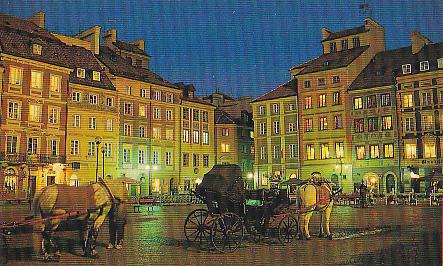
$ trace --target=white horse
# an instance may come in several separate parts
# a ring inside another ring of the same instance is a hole
[[[333,200],[332,198],[333,194],[331,186],[328,182],[323,182],[319,184],[315,184],[314,182],[309,182],[309,183],[302,185],[298,188],[297,193],[298,206],[302,212],[300,215],[301,237],[308,240],[310,239],[309,226],[309,222],[314,211],[320,212],[320,230],[319,237],[324,237],[332,239],[332,235],[330,231],[330,217],[333,207]]]

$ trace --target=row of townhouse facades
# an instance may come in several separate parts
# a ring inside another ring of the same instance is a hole
[[[205,173],[218,161],[222,160],[227,150],[216,149],[215,106],[208,101],[194,96],[195,88],[191,85],[169,82],[149,69],[150,56],[145,52],[143,40],[128,42],[119,40],[115,29],[108,30],[101,37],[101,27],[95,26],[74,36],[67,36],[57,33],[52,33],[45,29],[45,14],[40,12],[28,19],[21,19],[0,13],[0,56],[1,112],[0,135],[0,192],[2,197],[30,197],[37,191],[50,184],[60,183],[78,186],[95,182],[97,178],[119,178],[127,183],[132,195],[186,191],[192,189]],[[224,162],[240,164],[241,157],[227,158]],[[252,173],[252,162],[244,170]],[[245,150],[251,150],[251,139],[248,146]],[[238,145],[235,137],[233,148]]]
[[[411,46],[385,51],[384,28],[369,17],[362,26],[333,33],[324,27],[322,31],[323,55],[290,69],[291,81],[256,99],[253,103],[255,130],[255,175],[262,185],[270,185],[268,180],[294,177],[309,178],[311,172],[318,171],[325,177],[344,188],[344,192],[351,192],[363,181],[376,191],[382,193],[403,192],[412,190],[423,191],[431,182],[442,180],[442,156],[441,127],[443,119],[442,112],[443,44],[432,42],[417,32],[411,33]],[[293,106],[296,117],[290,117],[289,106]],[[293,165],[283,165],[295,155]]]

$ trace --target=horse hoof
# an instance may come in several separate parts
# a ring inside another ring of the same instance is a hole
[[[332,240],[333,239],[333,235],[331,234],[330,234],[326,236],[327,239]]]
[[[318,236],[318,238],[324,238],[325,236],[325,234],[321,233],[319,233]]]
[[[311,237],[306,237],[305,240],[311,240]]]

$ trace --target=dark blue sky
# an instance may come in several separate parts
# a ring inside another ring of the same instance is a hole
[[[410,45],[410,32],[418,30],[435,42],[443,42],[443,0],[399,0],[395,1],[383,0],[368,0],[370,11],[366,14],[360,13],[359,6],[364,0],[353,0],[265,1],[122,1],[116,0],[50,1],[0,0],[0,11],[21,17],[27,17],[40,10],[46,11],[47,29],[65,34],[74,34],[93,25],[100,25],[105,30],[113,27],[117,29],[119,39],[129,41],[141,38],[146,39],[146,51],[152,56],[151,69],[170,81],[180,81],[196,84],[198,95],[213,92],[216,84],[221,91],[236,96],[251,95],[255,97],[260,95],[289,79],[288,69],[321,54],[321,27],[327,27],[333,31],[362,25],[365,17],[370,16],[385,26],[386,43],[389,49]]]

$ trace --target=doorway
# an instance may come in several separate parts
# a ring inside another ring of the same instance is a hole
[[[29,181],[29,196],[31,200],[34,196],[36,191],[36,176],[30,176]]]
[[[392,192],[392,191],[396,191],[394,190],[395,186],[395,179],[394,175],[390,174],[389,173],[386,177],[386,193],[388,194]]]

